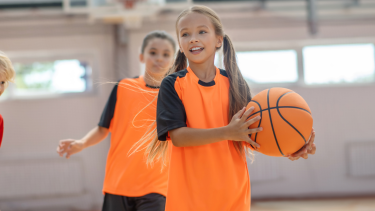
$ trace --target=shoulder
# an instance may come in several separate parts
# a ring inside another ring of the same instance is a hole
[[[220,72],[221,75],[227,77],[228,77],[228,75],[226,71],[222,69],[219,68]]]
[[[161,87],[166,86],[168,86],[173,85],[173,87],[175,83],[178,79],[179,78],[184,78],[188,72],[185,68],[184,70],[181,70],[177,72],[173,73],[169,75],[164,78],[161,84]]]

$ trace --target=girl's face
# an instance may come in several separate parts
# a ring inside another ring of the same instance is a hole
[[[6,79],[5,81],[6,78],[2,75],[0,73],[0,97],[2,95],[5,90],[6,86]]]
[[[166,39],[154,38],[149,41],[145,49],[143,54],[140,54],[140,61],[145,64],[145,68],[147,73],[151,74],[153,76],[164,76],[167,72],[172,66],[174,61],[174,57],[175,49],[173,49],[173,45],[167,40]]]
[[[216,49],[222,45],[223,37],[215,35],[215,29],[212,23],[208,17],[199,13],[189,13],[180,19],[177,25],[177,29],[179,37],[179,43],[180,49],[185,55],[188,59],[190,63],[200,64],[204,62],[214,60]]]

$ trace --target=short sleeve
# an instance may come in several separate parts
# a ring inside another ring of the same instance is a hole
[[[112,91],[104,109],[101,116],[98,126],[100,126],[109,129],[111,121],[114,115],[116,103],[117,101],[117,95],[118,85],[116,84]]]
[[[177,76],[173,75],[169,75],[163,80],[159,91],[157,105],[157,127],[158,139],[161,141],[167,141],[168,131],[182,127],[186,127],[186,114],[184,106],[175,89],[175,85]]]

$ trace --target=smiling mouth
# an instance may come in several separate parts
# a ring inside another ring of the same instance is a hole
[[[205,48],[201,47],[195,47],[189,50],[189,51],[193,53],[195,52],[199,52],[203,50]]]

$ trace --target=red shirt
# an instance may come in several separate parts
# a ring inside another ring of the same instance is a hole
[[[2,116],[0,114],[0,148],[1,146],[3,135],[4,127],[3,120]]]

